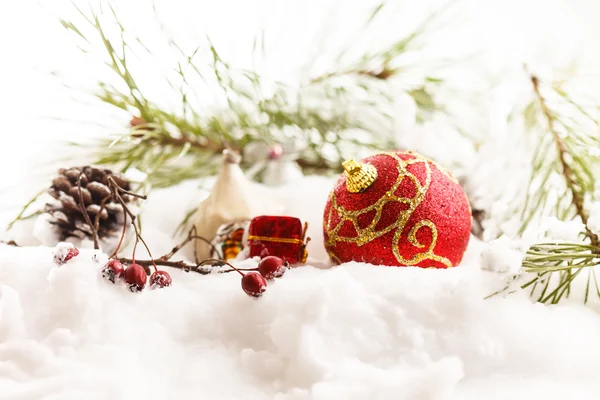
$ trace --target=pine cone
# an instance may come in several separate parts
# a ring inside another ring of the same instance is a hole
[[[81,198],[91,221],[93,225],[99,213],[99,224],[98,235],[100,239],[115,237],[121,233],[124,221],[122,206],[114,199],[108,185],[108,176],[112,178],[118,186],[126,190],[131,190],[129,181],[107,169],[103,169],[86,166],[58,170],[59,176],[55,178],[48,192],[57,202],[47,203],[44,211],[50,215],[49,222],[56,226],[61,242],[70,237],[75,237],[81,239],[87,238],[92,239],[93,231],[81,210],[80,202]],[[132,196],[122,195],[124,202],[132,202]],[[78,183],[81,178],[81,196]]]

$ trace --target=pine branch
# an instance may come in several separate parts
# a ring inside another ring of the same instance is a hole
[[[349,76],[368,77],[384,81],[388,80],[402,72],[400,68],[391,66],[405,54],[416,47],[415,43],[433,29],[433,25],[435,21],[452,7],[458,1],[454,0],[450,0],[428,15],[414,30],[404,37],[397,40],[382,51],[374,53],[368,53],[361,56],[353,65],[337,71],[333,71],[311,79],[311,83],[319,83],[336,77]],[[383,2],[376,6],[365,24],[366,29],[375,18],[378,16],[387,4]],[[346,51],[344,51],[336,57],[340,59],[345,55]],[[426,78],[429,79],[436,80],[436,78]]]
[[[523,224],[523,229],[537,216],[542,215],[549,205],[555,216],[561,219],[569,217],[580,219],[583,225],[582,236],[587,243],[543,243],[534,245],[529,248],[522,263],[522,271],[527,274],[535,274],[533,278],[522,284],[521,288],[530,290],[530,294],[539,302],[556,304],[563,298],[571,295],[572,284],[579,277],[587,275],[584,297],[584,302],[588,302],[590,294],[594,291],[600,298],[600,290],[595,274],[595,267],[599,264],[600,252],[600,242],[597,234],[593,232],[589,225],[589,216],[585,206],[586,197],[595,198],[595,179],[593,170],[598,164],[598,160],[588,154],[589,145],[599,143],[597,129],[590,132],[574,122],[576,118],[569,122],[565,116],[551,107],[548,100],[542,93],[540,80],[532,74],[530,79],[535,97],[535,102],[527,108],[525,115],[530,130],[535,126],[537,106],[546,124],[545,132],[540,138],[533,160],[533,171],[528,193],[534,193],[533,197],[528,195],[523,212],[528,214]],[[560,88],[553,86],[551,93],[567,103],[558,103],[556,107],[568,105],[576,111],[576,115],[593,121],[596,128],[600,125],[585,109],[573,100]],[[559,197],[554,205],[549,204],[549,197],[552,189],[549,178],[554,173],[559,174],[569,195]],[[537,179],[538,187],[533,186]]]
[[[586,196],[595,196],[596,182],[595,174],[600,158],[591,152],[589,148],[598,148],[600,144],[598,132],[597,118],[568,95],[562,86],[545,84],[535,77],[530,76],[534,97],[533,101],[527,106],[524,113],[525,127],[535,138],[537,142],[532,161],[532,171],[525,202],[521,209],[522,224],[519,233],[523,233],[530,223],[546,216],[553,216],[561,220],[579,217],[585,225],[588,218],[584,202]],[[593,239],[592,233],[586,230],[585,235]],[[555,184],[562,181],[561,185]]]
[[[427,33],[438,16],[448,8],[452,1],[425,19],[415,30],[379,52],[365,54],[352,64],[314,78],[296,88],[266,80],[253,71],[235,69],[226,62],[208,38],[206,47],[201,45],[188,54],[171,38],[168,43],[183,57],[182,61],[174,60],[180,84],[168,82],[181,98],[181,109],[173,112],[158,106],[144,95],[128,62],[134,54],[131,39],[113,7],[107,0],[111,14],[79,11],[87,27],[74,22],[62,21],[64,27],[72,31],[88,45],[99,42],[107,56],[107,64],[127,90],[122,90],[107,82],[99,82],[98,99],[132,114],[138,123],[106,149],[106,142],[100,143],[100,155],[96,163],[116,166],[122,170],[134,167],[146,173],[152,186],[169,186],[183,180],[211,174],[217,167],[216,155],[221,153],[224,141],[241,153],[249,143],[260,141],[275,145],[281,141],[279,130],[293,126],[295,139],[305,144],[297,154],[298,164],[308,172],[338,171],[341,161],[361,150],[394,148],[395,144],[392,136],[394,115],[391,80],[402,71],[392,66],[409,51],[414,51],[418,46],[414,44]],[[424,82],[402,89],[414,98],[420,110],[419,121],[427,113],[443,110],[435,103],[432,87],[443,82],[437,78],[426,78]],[[215,93],[227,103],[227,109],[208,108],[190,102],[198,88],[203,83],[211,92],[217,87],[221,93]],[[383,2],[370,15],[365,26],[369,26],[384,6]],[[117,24],[117,34],[111,35],[104,25],[110,23]],[[138,37],[134,43],[149,51]],[[327,147],[335,149],[335,153],[323,151]],[[342,85],[337,78],[349,78]],[[356,131],[364,131],[363,136],[357,136]],[[263,87],[271,87],[267,95]]]
[[[280,145],[287,139],[300,145],[289,153],[305,172],[324,174],[339,172],[342,161],[357,154],[396,147],[394,120],[398,111],[394,105],[394,96],[399,92],[404,92],[413,98],[418,109],[416,122],[420,123],[445,109],[435,99],[436,91],[445,82],[435,77],[426,77],[419,81],[401,86],[397,78],[407,68],[417,69],[422,67],[411,62],[426,36],[436,28],[438,17],[451,7],[452,0],[428,17],[411,32],[379,51],[367,51],[348,64],[340,65],[320,76],[289,86],[266,78],[253,71],[237,69],[228,64],[209,38],[189,53],[164,31],[162,36],[176,53],[173,60],[176,77],[168,76],[153,80],[156,85],[166,82],[172,92],[180,101],[173,111],[162,106],[163,98],[153,100],[144,89],[131,61],[141,54],[152,58],[151,49],[128,30],[109,0],[101,0],[97,9],[82,10],[76,7],[80,15],[79,21],[61,21],[64,28],[74,33],[83,51],[91,53],[98,48],[103,52],[113,79],[98,82],[95,94],[100,101],[126,113],[132,119],[127,132],[121,134],[114,140],[101,140],[94,145],[97,156],[93,163],[109,166],[122,172],[134,167],[148,176],[142,184],[152,188],[169,187],[185,180],[214,175],[218,169],[221,152],[226,145],[243,154],[249,143],[262,142],[271,145]],[[384,8],[383,2],[366,19],[365,30],[371,25]],[[201,100],[206,92],[217,100],[207,104]],[[153,62],[145,62],[145,68],[152,68]],[[23,219],[26,206],[16,220]],[[339,54],[338,61],[345,55],[346,48]],[[252,166],[242,160],[243,169]]]
[[[562,169],[562,174],[572,197],[572,205],[576,208],[576,213],[580,218],[584,226],[586,236],[590,239],[591,243],[595,248],[600,249],[600,244],[598,236],[589,229],[588,224],[588,214],[584,207],[584,195],[581,190],[582,186],[577,177],[573,169],[567,160],[570,153],[564,141],[560,136],[555,128],[554,117],[545,100],[540,91],[538,78],[532,75],[531,80],[537,99],[544,114],[547,120],[548,125],[548,129],[552,136],[557,148],[558,156]]]

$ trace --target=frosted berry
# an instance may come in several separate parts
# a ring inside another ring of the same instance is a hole
[[[142,291],[146,284],[147,278],[147,274],[144,268],[140,264],[133,263],[127,267],[123,273],[123,277],[129,288],[133,292]]]
[[[116,279],[120,277],[123,274],[124,270],[123,266],[119,260],[115,259],[110,259],[103,269],[102,274],[103,278],[107,279],[115,284]]]
[[[75,257],[78,255],[79,255],[79,251],[77,248],[73,248],[69,250],[64,259],[64,262],[66,262]]]
[[[79,254],[79,250],[72,244],[67,242],[62,242],[57,244],[53,253],[53,257],[55,262],[60,265],[64,264],[68,261],[75,257]]]
[[[257,272],[248,272],[242,277],[241,281],[241,285],[244,292],[250,296],[255,297],[259,297],[266,291],[267,287],[267,282],[261,274]]]
[[[171,286],[172,280],[170,276],[167,272],[162,270],[158,270],[153,273],[150,277],[149,283],[151,288],[163,288]]]
[[[279,257],[275,256],[267,256],[260,261],[258,265],[258,270],[263,277],[269,280],[280,277],[286,272],[288,265],[289,264]]]

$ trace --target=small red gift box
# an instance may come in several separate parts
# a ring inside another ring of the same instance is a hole
[[[291,264],[304,263],[307,257],[306,246],[305,237],[307,226],[305,222],[304,227],[298,218],[285,216],[259,216],[252,219],[249,227],[248,236],[248,240],[250,251],[250,257],[259,256],[261,259],[268,256],[276,256],[281,258]]]

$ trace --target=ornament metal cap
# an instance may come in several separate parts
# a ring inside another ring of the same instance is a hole
[[[377,177],[377,170],[372,164],[364,164],[353,159],[350,159],[342,163],[346,176],[346,186],[348,191],[352,193],[358,193],[363,191],[370,187],[373,184]]]
[[[227,148],[223,150],[224,161],[227,163],[234,164],[239,164],[241,161],[241,155],[237,152],[231,149]]]

